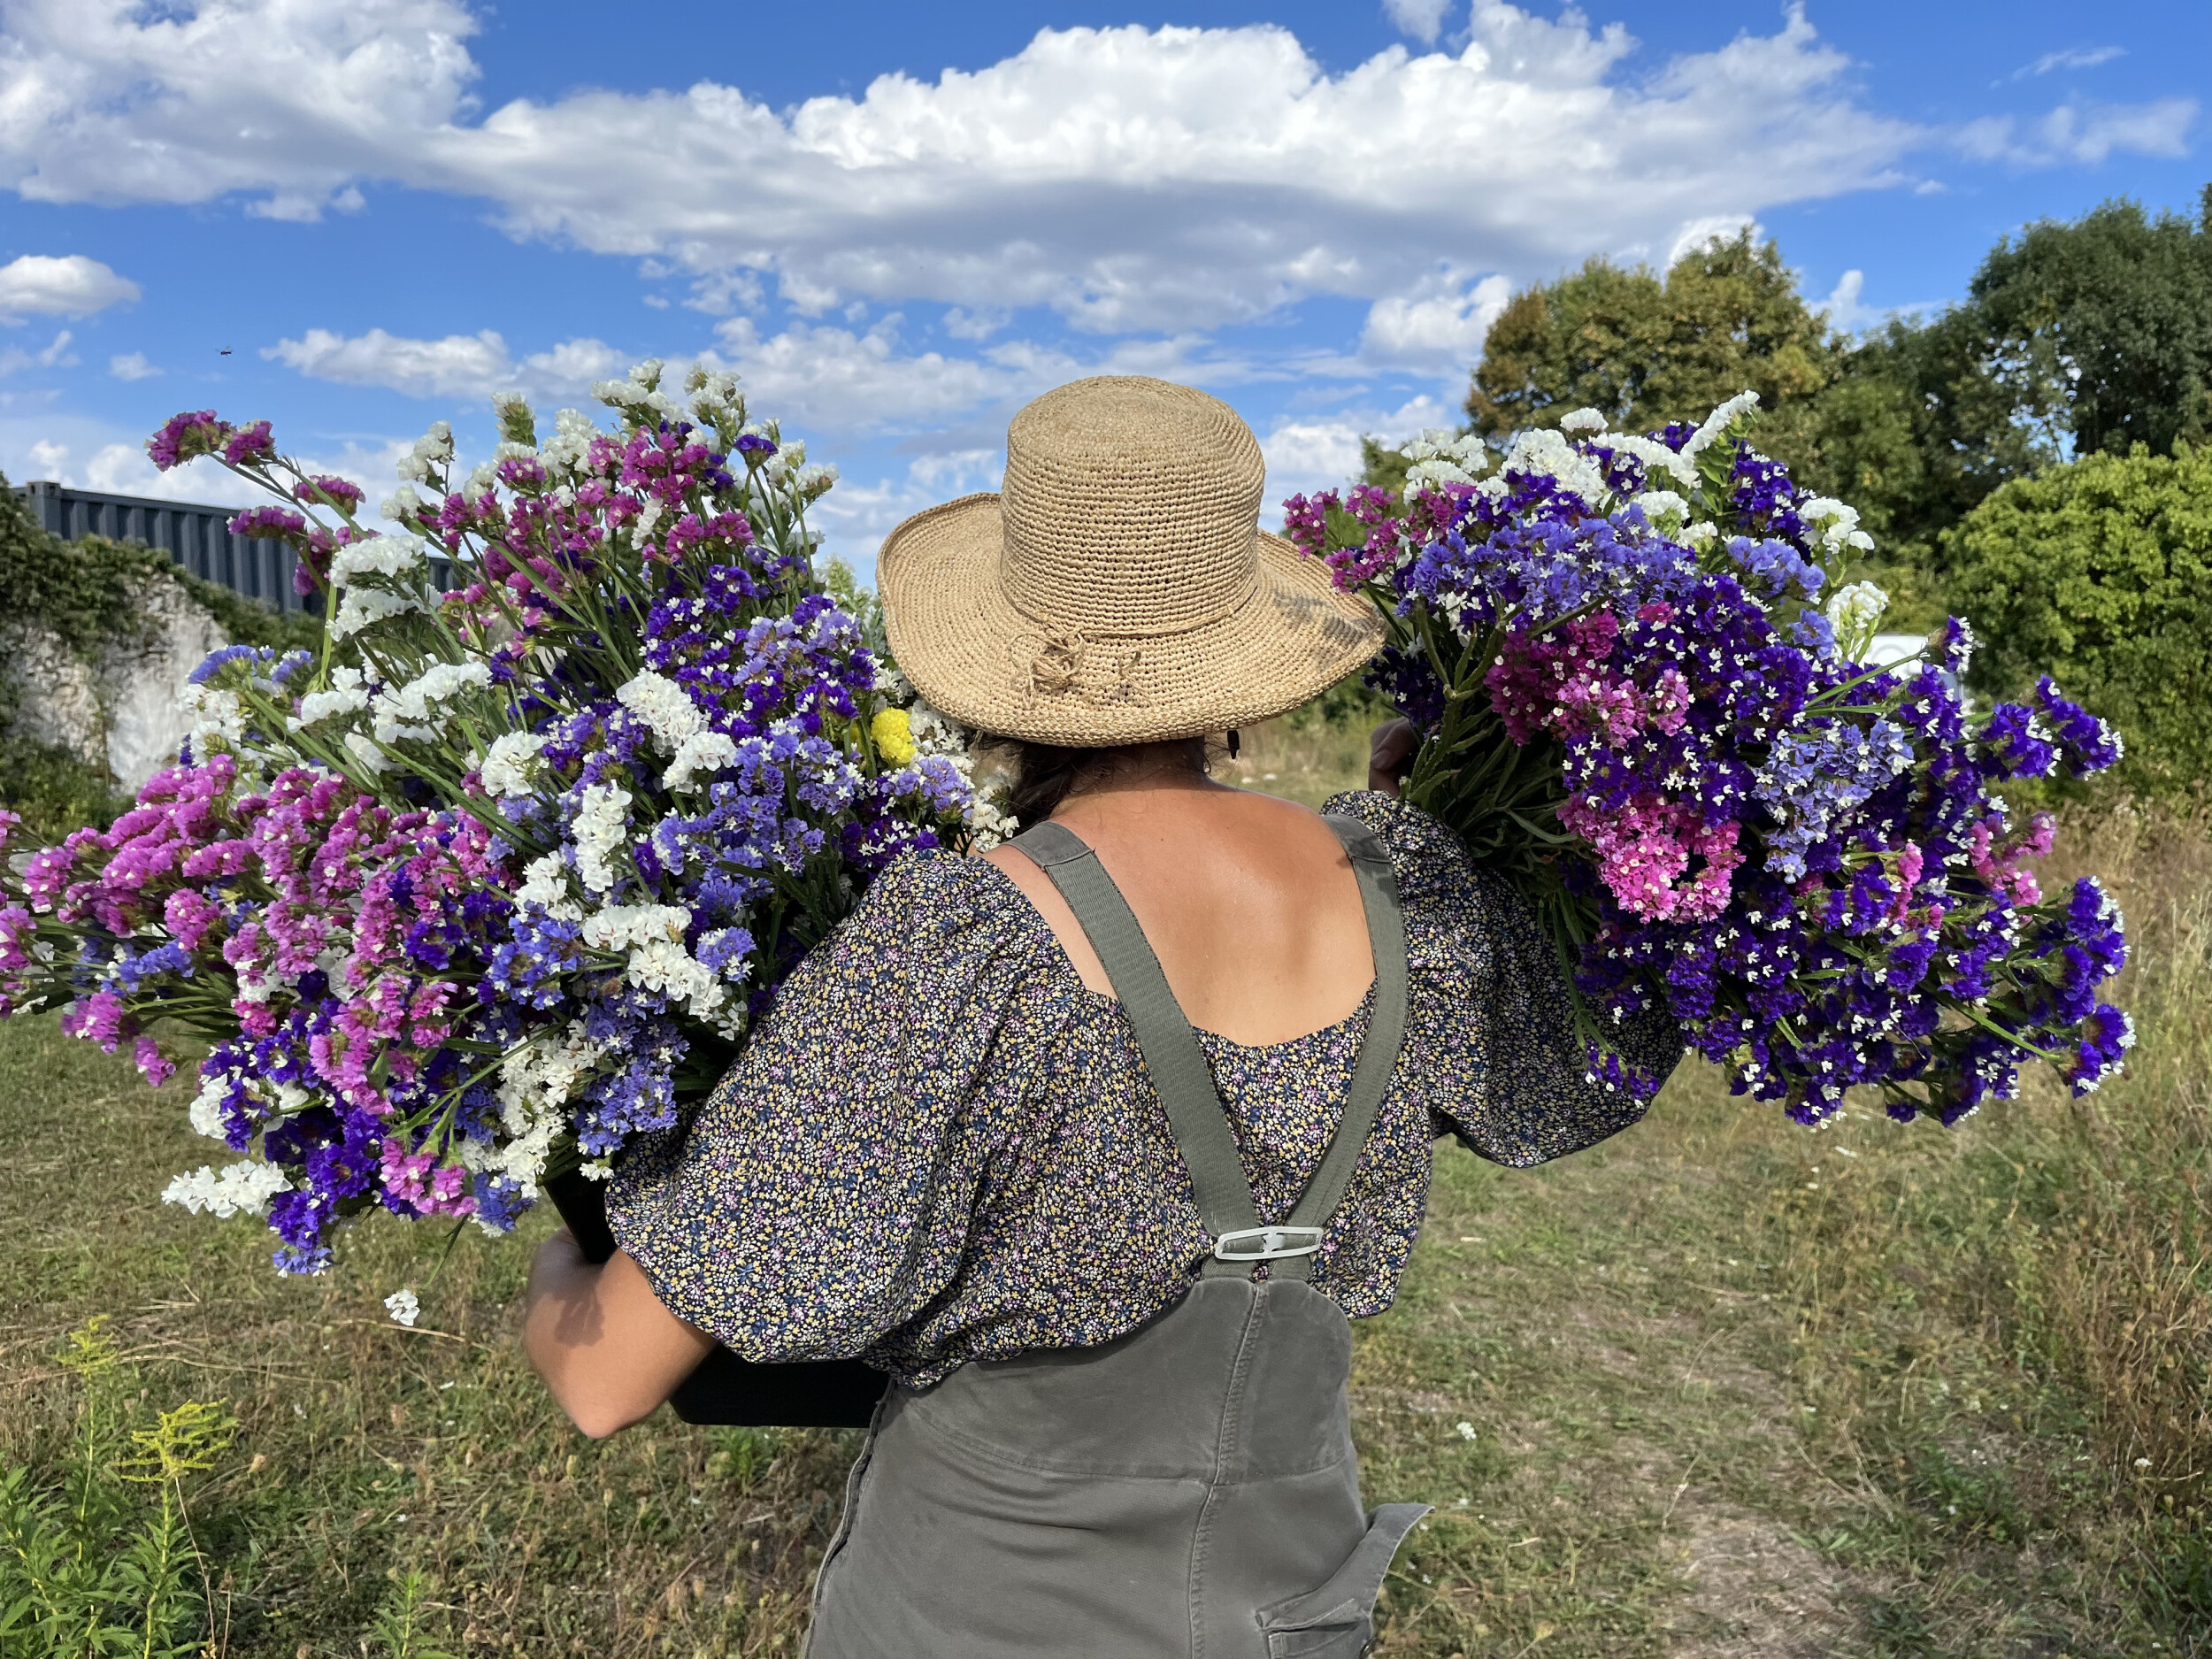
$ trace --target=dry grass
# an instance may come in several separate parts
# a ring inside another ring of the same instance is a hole
[[[1435,1503],[1388,1585],[1383,1651],[1439,1659],[1818,1655],[2212,1655],[2212,1569],[2202,1534],[2211,1341],[2203,1222],[2212,859],[2200,825],[2112,820],[2072,837],[2075,859],[2116,873],[2142,943],[2129,989],[2145,1033],[2131,1077],[2084,1104],[2048,1094],[1946,1133],[1859,1110],[1816,1137],[1725,1096],[1702,1071],[1678,1078],[1645,1125],[1583,1156],[1530,1172],[1440,1155],[1429,1224],[1394,1310],[1360,1327],[1354,1401],[1370,1498]],[[166,1173],[204,1158],[176,1094],[150,1094],[120,1066],[35,1021],[0,1025],[0,1462],[56,1467],[78,1394],[50,1358],[67,1329],[103,1310],[131,1349],[147,1412],[188,1396],[229,1402],[242,1429],[195,1508],[218,1589],[219,1653],[239,1659],[360,1659],[393,1651],[373,1630],[410,1571],[427,1575],[422,1636],[456,1655],[795,1654],[811,1571],[832,1524],[851,1435],[695,1430],[664,1418],[599,1446],[572,1433],[534,1386],[514,1341],[512,1310],[534,1230],[508,1246],[373,1222],[354,1231],[328,1280],[279,1280],[252,1224],[211,1225],[154,1202]],[[1364,734],[1327,728],[1253,733],[1245,770],[1259,786],[1316,801],[1356,775]],[[378,1300],[402,1282],[422,1287],[422,1330],[392,1326]]]

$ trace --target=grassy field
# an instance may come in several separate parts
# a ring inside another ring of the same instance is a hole
[[[2074,861],[2116,872],[2142,944],[2127,990],[2146,1032],[2132,1075],[2086,1103],[2049,1091],[1947,1133],[1857,1110],[1816,1136],[1726,1097],[1706,1072],[1678,1077],[1644,1125],[1584,1156],[1518,1173],[1440,1154],[1429,1225],[1396,1309],[1360,1328],[1355,1402],[1370,1499],[1433,1502],[1387,1587],[1382,1652],[1435,1656],[2212,1655],[2212,1265],[2206,1230],[2212,863],[2201,826],[2111,818],[2075,837]],[[180,1085],[157,1097],[117,1063],[27,1019],[0,1024],[0,1458],[63,1490],[93,1403],[119,1432],[190,1399],[220,1403],[237,1428],[210,1469],[179,1479],[192,1528],[183,1576],[212,1606],[209,1652],[238,1656],[795,1654],[854,1435],[692,1429],[664,1417],[598,1446],[568,1431],[533,1382],[514,1340],[514,1304],[537,1224],[516,1244],[372,1223],[351,1233],[325,1280],[277,1279],[254,1223],[211,1224],[156,1202],[166,1176],[207,1156],[184,1125]],[[1359,737],[1259,732],[1235,772],[1261,787],[1316,799],[1356,764]],[[101,1375],[61,1363],[68,1333],[103,1314],[118,1356]],[[405,1284],[421,1294],[419,1327],[393,1325],[380,1299]],[[157,1486],[119,1496],[153,1515]]]

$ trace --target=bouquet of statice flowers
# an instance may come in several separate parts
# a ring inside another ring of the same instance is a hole
[[[1385,612],[1392,639],[1369,675],[1421,734],[1403,793],[1458,832],[1479,860],[1512,877],[1535,904],[1570,972],[1595,1081],[1647,1094],[1655,1082],[1624,1062],[1608,1033],[1633,1013],[1662,1006],[1732,1084],[1809,1125],[1836,1114],[1851,1086],[1872,1087],[1901,1121],[1928,1111],[1950,1125],[1987,1099],[2014,1096],[2024,1058],[2047,1060],[2082,1094],[2119,1067],[2132,1026],[2098,991],[2125,959],[2121,918],[2093,879],[2046,898],[2028,862],[2051,850],[2049,815],[2016,822],[1994,789],[2011,780],[2098,772],[2120,757],[2118,736],[2043,680],[2027,699],[1971,716],[1959,687],[1972,643],[1964,622],[1950,621],[1915,661],[1864,662],[1887,599],[1872,583],[1841,581],[1870,543],[1847,504],[1808,495],[1744,437],[1757,399],[1747,392],[1702,421],[1644,435],[1612,433],[1594,410],[1518,436],[1494,468],[1480,440],[1437,432],[1409,446],[1402,497],[1370,486],[1286,503],[1286,534]]]
[[[193,676],[196,721],[177,764],[150,780],[121,818],[0,864],[0,1014],[61,1005],[65,1029],[111,1050],[127,1044],[156,1085],[175,1070],[168,1032],[208,1042],[190,1121],[234,1158],[176,1179],[164,1196],[196,1210],[265,1214],[286,1271],[321,1271],[335,1222],[372,1208],[509,1230],[552,1174],[602,1174],[632,1135],[668,1125],[720,1076],[778,979],[849,910],[869,879],[904,849],[989,841],[1004,822],[974,787],[965,733],[918,703],[818,579],[805,511],[833,478],[748,414],[733,377],[695,371],[680,398],[651,363],[595,392],[618,417],[611,431],[566,410],[545,435],[519,398],[499,399],[496,454],[463,478],[443,422],[413,449],[382,534],[362,525],[363,491],[280,456],[266,421],[235,428],[206,411],[174,417],[148,445],[161,467],[208,455],[279,496],[232,526],[292,546],[303,593],[320,592],[326,618],[319,651],[218,650]]]

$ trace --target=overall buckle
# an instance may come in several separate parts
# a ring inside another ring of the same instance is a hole
[[[1217,1259],[1234,1263],[1255,1262],[1317,1254],[1325,1233],[1320,1227],[1280,1225],[1236,1230],[1223,1233],[1215,1241],[1212,1254]]]

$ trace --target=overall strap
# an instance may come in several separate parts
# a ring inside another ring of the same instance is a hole
[[[1009,842],[1048,875],[1080,923],[1127,1017],[1191,1179],[1195,1203],[1217,1246],[1202,1270],[1208,1275],[1249,1275],[1254,1263],[1265,1259],[1277,1277],[1304,1279],[1378,1114],[1406,1028],[1407,971],[1402,918],[1387,854],[1370,831],[1352,819],[1325,819],[1345,846],[1358,879],[1376,972],[1374,1012],[1358,1057],[1341,1125],[1289,1221],[1279,1228],[1263,1227],[1207,1058],[1133,912],[1091,848],[1064,826],[1047,820]]]
[[[1207,1230],[1217,1236],[1257,1230],[1260,1222],[1227,1118],[1202,1050],[1133,912],[1091,848],[1063,826],[1047,819],[1008,843],[1036,862],[1055,884],[1081,925],[1127,1017],[1191,1178],[1195,1202]]]
[[[1328,814],[1325,818],[1343,844],[1357,879],[1370,937],[1375,979],[1372,1012],[1356,1064],[1340,1125],[1319,1165],[1288,1219],[1288,1225],[1324,1227],[1340,1205],[1375,1122],[1404,1041],[1409,1018],[1409,975],[1403,914],[1394,872],[1386,849],[1371,828],[1351,818]]]

